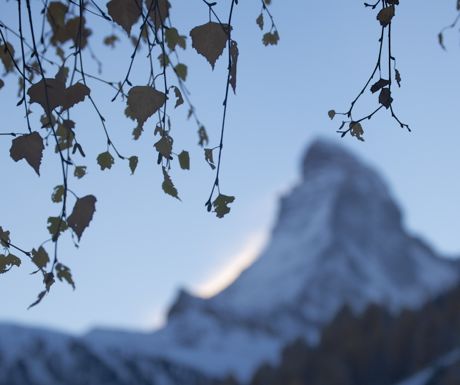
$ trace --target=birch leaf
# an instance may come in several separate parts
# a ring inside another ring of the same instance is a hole
[[[189,32],[192,39],[192,47],[196,49],[198,53],[205,57],[211,65],[213,70],[218,57],[222,54],[227,42],[228,36],[227,31],[229,27],[227,24],[222,24],[214,22],[208,22],[208,23],[195,27]]]

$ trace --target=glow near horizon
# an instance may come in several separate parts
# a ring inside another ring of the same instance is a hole
[[[214,272],[211,272],[210,277],[206,279],[203,283],[199,284],[197,288],[192,291],[201,297],[208,298],[214,296],[229,285],[248,267],[259,257],[269,236],[266,232],[259,232],[249,236],[242,248],[234,253],[232,253],[225,259],[223,258],[222,266],[218,267]]]

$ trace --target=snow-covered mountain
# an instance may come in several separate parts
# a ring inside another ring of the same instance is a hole
[[[100,329],[78,338],[52,333],[0,325],[0,384],[47,384],[62,383],[60,375],[70,376],[75,384],[154,384],[174,385],[205,384],[209,380],[232,374],[245,382],[262,362],[277,362],[281,347],[300,335],[315,344],[322,329],[345,304],[359,314],[369,303],[377,303],[395,312],[403,308],[416,308],[458,282],[460,272],[455,264],[438,256],[421,240],[407,233],[403,226],[400,210],[380,176],[341,146],[319,140],[310,146],[303,160],[300,183],[282,198],[277,219],[270,240],[256,262],[242,273],[231,285],[212,298],[202,299],[182,290],[169,310],[167,324],[163,329],[147,334],[112,331]],[[19,381],[19,373],[28,373],[33,380]]]

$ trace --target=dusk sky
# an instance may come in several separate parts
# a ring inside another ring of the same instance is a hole
[[[35,268],[24,258],[23,265],[0,277],[0,292],[4,294],[0,308],[0,321],[11,321],[81,332],[96,326],[149,330],[161,324],[164,313],[181,286],[207,297],[221,288],[257,255],[268,237],[276,215],[278,198],[298,181],[300,160],[309,143],[317,137],[325,137],[350,149],[382,174],[405,214],[404,221],[411,232],[424,238],[437,250],[447,256],[460,255],[460,120],[458,114],[460,99],[460,35],[454,30],[445,34],[446,53],[437,44],[437,32],[455,18],[455,1],[429,2],[400,2],[393,24],[393,50],[402,79],[402,87],[394,92],[394,106],[400,118],[412,127],[412,133],[402,130],[384,109],[370,121],[363,122],[365,142],[335,134],[341,119],[329,120],[327,110],[345,111],[366,81],[375,63],[378,51],[379,24],[375,18],[376,12],[364,7],[361,1],[330,1],[274,0],[271,7],[280,35],[279,46],[264,47],[255,20],[260,12],[260,2],[241,0],[236,7],[233,35],[239,46],[237,94],[230,97],[221,176],[222,193],[236,196],[231,213],[220,220],[203,207],[211,189],[214,175],[197,144],[196,125],[186,120],[187,108],[183,106],[171,113],[175,151],[190,150],[191,171],[173,169],[171,173],[182,202],[163,194],[161,168],[156,165],[153,131],[155,120],[149,120],[140,142],[131,141],[131,131],[136,124],[124,115],[125,103],[120,100],[110,103],[114,90],[92,82],[92,94],[98,102],[114,141],[124,155],[139,155],[140,161],[135,175],[131,177],[127,163],[117,160],[111,171],[100,171],[95,156],[105,150],[105,140],[97,117],[88,103],[75,109],[76,130],[86,145],[88,175],[80,181],[71,179],[71,188],[80,195],[94,194],[98,199],[94,218],[76,250],[67,234],[62,244],[60,254],[63,262],[72,269],[77,288],[74,292],[68,285],[58,282],[39,306],[26,310],[42,288],[41,276],[30,274]],[[24,161],[15,163],[9,156],[11,137],[0,136],[1,193],[0,208],[0,225],[11,231],[15,243],[31,250],[47,238],[46,218],[58,214],[59,206],[49,200],[53,187],[61,183],[56,155],[48,147],[43,160],[40,179]],[[190,68],[187,83],[198,114],[210,134],[210,147],[217,146],[225,85],[226,60],[220,57],[214,70],[192,47],[188,37],[188,49],[181,55]],[[125,76],[132,47],[125,43],[112,50],[99,43],[112,29],[100,27],[93,43],[100,58],[105,64],[102,77],[119,82]],[[23,109],[16,107],[16,78],[2,77],[7,85],[0,92],[1,131],[25,132]],[[171,17],[181,33],[187,35],[193,27],[208,21],[208,11],[201,1],[177,1],[172,1]],[[149,75],[144,50],[135,63],[132,84],[144,84]],[[0,6],[0,21],[14,27],[16,1],[9,1]],[[366,114],[376,107],[376,97],[367,94],[357,109]],[[34,108],[33,120],[36,125],[39,108]],[[88,68],[95,69],[87,53]]]

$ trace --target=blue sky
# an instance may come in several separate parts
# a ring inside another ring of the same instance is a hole
[[[339,121],[329,121],[328,109],[345,110],[366,80],[375,62],[378,46],[379,26],[372,11],[364,8],[361,1],[306,2],[299,0],[274,0],[272,8],[281,37],[278,47],[264,47],[255,21],[260,9],[259,1],[240,1],[236,8],[234,36],[239,45],[237,96],[230,97],[221,180],[223,193],[237,196],[230,215],[220,220],[206,212],[204,207],[213,179],[212,171],[203,159],[202,149],[198,149],[195,124],[185,119],[187,108],[178,109],[172,118],[176,150],[187,149],[191,154],[191,171],[172,170],[172,176],[183,202],[179,202],[162,193],[161,186],[162,176],[153,149],[153,120],[139,142],[130,141],[134,122],[124,117],[124,102],[109,103],[113,91],[96,85],[91,89],[101,107],[113,139],[124,154],[141,156],[136,176],[130,176],[127,164],[117,162],[110,172],[99,171],[94,158],[105,149],[105,141],[97,118],[89,106],[79,106],[76,130],[87,147],[89,175],[80,181],[74,181],[72,189],[82,196],[92,192],[98,198],[96,215],[76,250],[68,239],[60,251],[63,262],[71,267],[78,287],[74,292],[66,285],[57,283],[48,297],[39,306],[27,311],[27,306],[41,289],[40,277],[28,275],[34,269],[28,262],[0,278],[0,292],[7,293],[0,308],[0,320],[48,326],[79,333],[97,325],[112,327],[150,329],[161,321],[162,315],[180,287],[208,295],[254,257],[268,235],[276,215],[278,197],[298,180],[299,161],[309,142],[319,136],[327,137],[349,148],[382,173],[405,212],[405,222],[411,231],[427,239],[438,250],[448,255],[460,254],[458,231],[460,227],[459,126],[458,110],[460,83],[457,66],[460,61],[459,37],[454,31],[446,36],[447,54],[437,46],[437,32],[455,16],[454,1],[401,3],[393,24],[393,52],[397,58],[403,87],[394,93],[395,106],[401,118],[412,126],[412,134],[403,130],[383,111],[364,126],[366,142],[362,143],[350,137],[340,139],[335,132]],[[46,217],[57,214],[59,208],[50,201],[51,188],[59,183],[59,173],[52,151],[45,153],[40,179],[24,162],[14,163],[9,157],[10,138],[2,137],[0,141],[0,161],[2,176],[1,225],[10,230],[19,244],[36,248],[46,237]],[[211,137],[211,145],[217,145],[225,78],[225,62],[221,57],[212,73],[209,64],[192,49],[189,38],[189,49],[182,55],[189,68],[188,86],[200,117]],[[5,78],[6,87],[0,91],[0,113],[4,117],[1,130],[23,131],[23,110],[15,107],[15,80]],[[208,12],[200,3],[175,1],[171,16],[183,34],[208,20]],[[127,68],[130,49],[127,45],[113,51],[97,45],[98,54],[109,63],[104,69],[106,79],[121,80]],[[134,67],[133,84],[145,84],[147,74],[146,61],[139,60]],[[0,15],[1,20],[13,20],[15,2],[8,2]],[[359,110],[366,112],[374,106],[371,99],[365,99]]]

